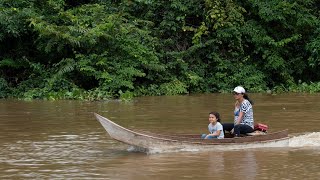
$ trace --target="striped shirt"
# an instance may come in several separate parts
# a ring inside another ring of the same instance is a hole
[[[253,109],[251,104],[247,99],[243,99],[245,100],[240,104],[240,111],[244,113],[243,120],[242,118],[241,124],[244,124],[249,126],[253,128],[254,128],[254,122],[253,113]]]

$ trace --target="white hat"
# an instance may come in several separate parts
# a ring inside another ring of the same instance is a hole
[[[241,86],[236,86],[238,87],[235,87],[233,91],[237,93],[245,93],[245,89]]]

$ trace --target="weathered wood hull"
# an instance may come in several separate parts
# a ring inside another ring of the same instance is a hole
[[[251,148],[272,147],[281,147],[288,146],[289,143],[288,130],[278,131],[280,132],[269,133],[265,135],[253,136],[249,136],[238,138],[213,139],[207,140],[201,139],[199,135],[182,134],[176,135],[168,135],[149,133],[148,132],[134,131],[123,127],[100,115],[95,113],[95,117],[101,124],[112,138],[121,142],[137,147],[142,151],[162,152],[183,151],[203,151],[214,150],[237,149]]]

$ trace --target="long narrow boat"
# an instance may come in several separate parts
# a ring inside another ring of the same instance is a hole
[[[215,150],[238,149],[255,148],[268,147],[283,147],[288,146],[289,143],[288,130],[284,130],[263,135],[247,136],[239,138],[210,139],[201,139],[199,134],[194,135],[190,134],[178,134],[172,135],[158,134],[147,132],[139,131],[135,131],[125,128],[98,114],[94,113],[95,117],[101,124],[110,136],[114,139],[127,144],[131,145],[140,151],[147,152],[166,152],[189,151],[206,151]]]

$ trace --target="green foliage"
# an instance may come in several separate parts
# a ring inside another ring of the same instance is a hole
[[[1,0],[0,8],[0,97],[17,97],[23,99],[77,99],[102,100],[112,98],[119,98],[125,101],[131,100],[134,96],[153,95],[171,95],[207,92],[227,92],[237,85],[242,85],[251,92],[262,92],[267,89],[271,89],[275,92],[318,92],[320,75],[318,68],[320,61],[320,26],[318,1],[314,0],[297,1],[279,0],[228,0],[224,1],[214,0],[192,0],[188,1],[170,0],[136,0],[112,1],[90,0],[71,1],[63,0],[19,0],[15,1]]]
[[[102,90],[95,88],[97,89],[94,89],[90,90],[85,93],[83,98],[91,101],[96,100],[107,100],[113,98],[114,98],[111,93],[110,93],[106,91]]]
[[[132,100],[134,96],[134,93],[129,91],[126,91],[124,94],[120,89],[119,95],[120,93],[120,100],[125,101],[127,102]]]
[[[295,2],[274,0],[270,1],[256,0],[250,0],[248,6],[249,6],[248,10],[252,11],[252,17],[257,16],[260,18],[258,19],[253,18],[244,26],[243,31],[246,37],[246,41],[250,44],[248,51],[252,52],[250,56],[254,57],[257,59],[262,59],[262,61],[258,62],[267,77],[271,77],[270,85],[283,84],[293,83],[294,79],[300,79],[303,74],[312,67],[305,63],[304,59],[308,59],[309,54],[305,54],[306,50],[302,45],[309,41],[314,35],[315,30],[319,24],[319,21],[307,6],[314,1],[303,2],[301,1]]]
[[[228,91],[236,86],[241,85],[245,87],[252,92],[260,92],[267,89],[266,80],[266,78],[263,72],[259,71],[257,66],[247,63],[248,59],[241,60],[229,61],[216,57],[215,56],[216,66],[215,71],[210,72],[209,84],[211,84],[211,88],[214,89],[219,90],[223,92]]]
[[[152,84],[147,87],[145,86],[137,87],[134,92],[134,96],[141,96],[145,95],[150,96],[171,95],[185,94],[188,93],[187,86],[187,85],[177,79],[175,79],[170,82],[161,84],[160,85]]]
[[[238,28],[244,24],[244,17],[242,14],[246,12],[245,9],[238,5],[232,0],[223,1],[209,0],[205,0],[206,8],[204,21],[201,24],[198,29],[191,28],[191,30],[195,32],[193,39],[193,44],[205,43],[210,42],[211,46],[216,46],[224,55],[231,56],[237,56],[242,53],[241,34]]]
[[[174,80],[172,81],[167,83],[161,84],[159,88],[160,88],[160,92],[161,92],[165,95],[172,95],[183,94],[187,93],[186,85],[182,82],[178,80]]]
[[[26,63],[24,62],[21,61],[23,60],[18,61],[18,62],[11,58],[5,58],[1,60],[0,63],[0,67],[3,68],[9,68],[18,69],[25,66]]]
[[[302,93],[319,93],[320,91],[320,82],[312,82],[308,83],[299,81],[298,83],[295,83],[288,86],[289,85],[283,85],[285,84],[275,86],[272,90],[274,94],[275,93],[283,93],[287,92]]]
[[[0,79],[0,98],[5,98],[8,96],[10,89],[9,91],[9,87],[5,79],[1,78]]]
[[[79,75],[85,79],[90,79],[93,77],[101,88],[116,95],[119,90],[133,90],[135,78],[142,78],[146,76],[145,71],[152,72],[164,71],[164,67],[159,61],[154,51],[157,40],[149,35],[149,31],[139,28],[140,24],[146,21],[135,21],[128,23],[129,20],[124,18],[123,14],[108,14],[107,10],[108,8],[102,5],[95,4],[93,5],[86,5],[59,13],[59,19],[64,21],[59,26],[55,24],[55,19],[44,19],[36,17],[32,18],[31,23],[32,27],[42,35],[38,37],[39,48],[48,53],[57,53],[63,55],[66,48],[73,52],[73,58],[68,58],[61,60],[53,66],[58,68],[56,75],[60,77],[65,74],[64,78],[74,78]],[[77,86],[83,86],[81,83]]]
[[[308,59],[309,65],[313,68],[315,68],[319,66],[320,64],[320,28],[318,28],[315,33],[314,36],[314,38],[306,45],[306,49],[310,54],[309,58]],[[320,24],[318,24],[319,25],[320,27]]]
[[[18,1],[2,0],[0,3],[0,41],[10,38],[15,38],[20,37],[28,31],[27,26],[27,22],[24,20],[34,13],[32,11],[28,6],[29,2],[25,1]]]

